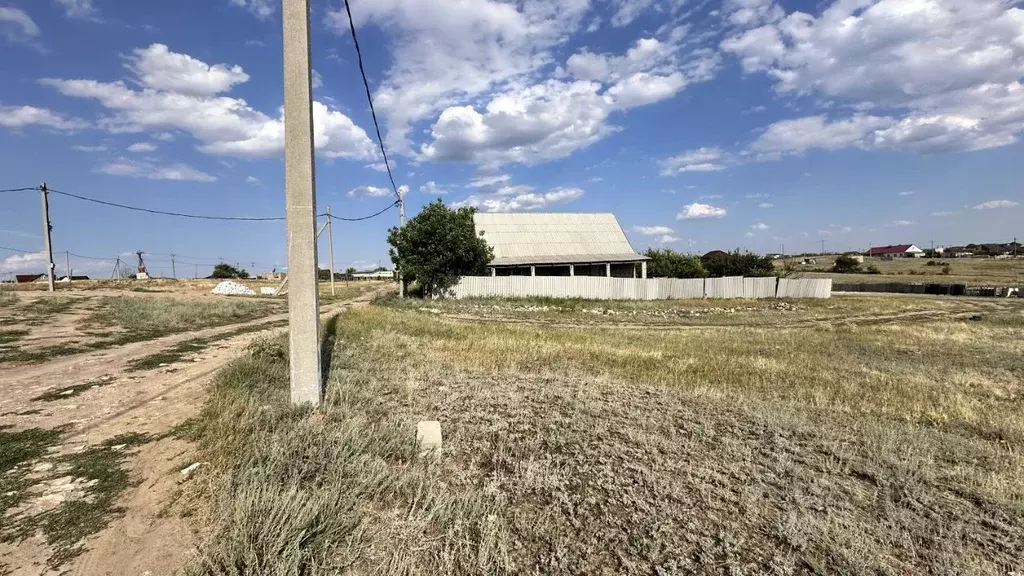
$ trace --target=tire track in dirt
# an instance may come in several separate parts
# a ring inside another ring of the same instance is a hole
[[[200,411],[212,375],[237,355],[254,339],[283,329],[272,324],[286,318],[288,314],[277,314],[253,321],[200,330],[57,359],[46,364],[4,367],[5,394],[0,403],[0,423],[12,424],[17,428],[72,426],[54,454],[67,454],[127,432],[161,434]],[[92,575],[147,574],[154,576],[173,575],[193,547],[195,527],[176,514],[165,514],[165,507],[179,489],[180,467],[190,461],[191,446],[177,438],[165,438],[140,446],[128,461],[138,485],[124,492],[118,502],[125,513],[113,519],[104,530],[86,539],[87,550],[71,564],[61,567],[61,571],[47,569],[46,562],[51,552],[39,534],[15,545],[0,544],[0,554],[13,576],[36,576],[65,573],[70,566],[73,574]],[[124,373],[128,363],[188,340],[226,335],[248,326],[253,331],[219,340],[194,357],[152,370]],[[32,399],[47,391],[73,384],[96,381],[97,385],[79,394],[48,402]],[[353,307],[368,305],[380,290],[322,307],[321,312],[325,318]]]

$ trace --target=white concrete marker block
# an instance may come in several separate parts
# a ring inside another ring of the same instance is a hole
[[[430,452],[439,453],[442,447],[442,436],[440,423],[437,421],[422,421],[417,424],[417,441],[422,455]]]

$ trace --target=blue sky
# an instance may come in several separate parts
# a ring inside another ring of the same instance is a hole
[[[352,0],[352,8],[396,181],[406,189],[409,216],[434,198],[491,211],[613,211],[639,251],[651,245],[698,252],[719,248],[798,252],[818,249],[865,249],[868,245],[913,242],[919,245],[1001,241],[1024,235],[1024,146],[1024,9],[1007,0],[838,0],[831,2],[600,0]],[[109,201],[181,212],[237,216],[283,216],[280,4],[271,0],[184,0],[168,3],[97,0],[0,0],[0,188],[31,186],[45,180],[53,188]],[[314,0],[312,13],[318,204],[346,217],[373,213],[391,203],[342,3]],[[144,249],[155,272],[169,274],[171,252],[205,272],[219,258],[261,270],[285,264],[284,223],[222,223],[139,214],[53,196],[54,250],[107,258]],[[0,246],[29,250],[29,255],[0,250],[0,272],[41,271],[39,194],[0,193]],[[398,220],[394,211],[373,220],[334,227],[337,267],[387,263],[386,230]],[[77,272],[102,274],[112,263],[72,257]]]

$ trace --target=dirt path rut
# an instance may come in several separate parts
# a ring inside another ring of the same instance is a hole
[[[0,424],[16,429],[70,427],[55,454],[71,453],[128,432],[160,435],[200,411],[212,375],[256,338],[285,330],[277,326],[288,316],[281,314],[250,322],[200,330],[54,360],[45,364],[2,368],[3,393],[0,397]],[[191,462],[191,446],[173,437],[142,445],[131,458],[130,466],[139,484],[125,492],[118,501],[125,513],[111,522],[103,531],[86,539],[86,550],[77,559],[57,570],[46,567],[50,551],[40,534],[19,543],[0,544],[0,556],[12,576],[34,576],[72,573],[78,575],[122,575],[170,576],[182,565],[193,547],[193,532],[186,519],[164,512],[179,487],[181,468]],[[165,350],[186,340],[225,336],[200,352],[187,355],[179,361],[149,371],[127,372],[128,362]],[[321,309],[326,317],[349,308],[367,305],[377,294],[369,293],[344,302],[331,303]],[[80,389],[43,400],[39,398],[55,391],[81,385]],[[246,326],[252,330],[239,335],[229,335]]]

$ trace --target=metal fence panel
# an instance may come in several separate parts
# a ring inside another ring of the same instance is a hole
[[[705,279],[705,298],[742,298],[744,295],[744,279],[741,277],[725,277],[723,278],[709,278]]]
[[[743,298],[751,299],[762,298],[776,298],[777,278],[773,277],[760,277],[758,278],[743,278]]]
[[[508,276],[504,277],[464,277],[451,291],[454,298],[481,297],[529,297],[576,298],[597,300],[612,299],[646,300],[665,299],[724,298],[770,298],[776,296],[786,298],[829,298],[832,286],[830,279],[779,279],[771,278],[745,278],[739,277],[704,279],[632,279],[597,277],[540,277]]]
[[[830,298],[832,287],[832,279],[787,279],[783,278],[778,281],[777,297],[782,298]]]

